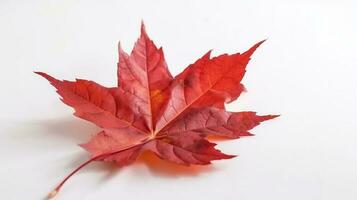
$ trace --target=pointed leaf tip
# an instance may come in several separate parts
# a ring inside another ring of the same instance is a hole
[[[120,49],[121,51],[122,47],[121,42],[119,41],[117,46],[119,51]]]
[[[33,71],[34,73],[39,75],[43,74],[43,72],[35,71]]]
[[[148,37],[148,34],[147,34],[145,25],[143,21],[141,21],[141,37],[144,36]]]
[[[248,58],[250,58],[254,52],[255,52],[258,47],[260,47],[260,45],[261,45],[268,39],[265,39],[261,41],[252,46],[252,47],[242,54],[243,55],[247,57]]]
[[[281,115],[263,115],[265,116],[260,116],[261,122],[273,119],[278,117]]]
[[[36,72],[33,72],[41,76],[46,79],[50,82],[52,83],[53,82],[58,81],[58,80],[51,76],[43,72],[34,71]]]
[[[212,49],[211,49],[202,57],[209,59],[210,59],[212,51],[214,50]]]
[[[282,115],[270,115],[270,119],[273,119],[281,116]]]
[[[125,53],[123,49],[120,41],[118,43],[118,49],[119,55],[123,53]]]

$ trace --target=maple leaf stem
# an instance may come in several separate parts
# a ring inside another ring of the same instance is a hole
[[[137,144],[134,144],[125,148],[113,152],[107,153],[106,153],[95,156],[83,163],[74,170],[61,181],[60,184],[58,184],[56,188],[48,194],[48,199],[51,199],[55,197],[58,193],[64,184],[76,173],[84,167],[94,161],[108,157],[124,151],[140,146],[145,144],[155,139],[146,139]]]

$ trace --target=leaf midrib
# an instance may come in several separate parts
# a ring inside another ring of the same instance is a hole
[[[203,92],[190,103],[186,105],[183,109],[170,120],[161,128],[157,131],[155,131],[155,135],[157,135],[163,130],[167,127],[174,121],[183,113],[199,99],[203,96],[215,86],[218,82],[222,80],[226,73],[229,73],[232,69],[233,67],[229,68],[226,72],[224,72],[220,78],[216,80],[214,84],[210,85],[212,86],[210,87]],[[185,96],[185,100],[186,102],[186,98]]]

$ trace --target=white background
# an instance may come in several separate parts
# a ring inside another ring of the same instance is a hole
[[[60,102],[53,88],[43,79],[31,72],[35,70],[44,71],[58,78],[72,80],[76,77],[94,80],[107,86],[114,86],[116,82],[117,42],[121,41],[125,50],[130,51],[139,34],[140,20],[144,19],[149,34],[159,46],[163,46],[169,67],[173,74],[178,73],[210,49],[214,49],[214,55],[244,51],[257,41],[269,39],[254,55],[243,82],[249,91],[228,108],[233,111],[248,110],[256,111],[260,114],[281,114],[280,118],[265,123],[252,131],[258,136],[236,140],[219,142],[219,148],[230,154],[239,154],[238,158],[216,162],[211,166],[186,169],[162,162],[149,156],[124,169],[118,169],[113,165],[94,163],[84,169],[66,184],[56,199],[126,199],[154,199],[259,200],[263,199],[286,200],[331,200],[338,199],[351,200],[357,198],[357,135],[356,128],[357,96],[356,92],[357,58],[357,1],[256,1],[183,1],[94,1],[20,1],[0,0],[0,7],[0,100],[0,199],[6,200],[31,199],[42,199],[69,172],[89,157],[77,144],[86,141],[99,130],[94,125],[74,117],[71,109]]]

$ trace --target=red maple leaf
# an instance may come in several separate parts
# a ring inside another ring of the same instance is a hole
[[[93,161],[105,161],[114,162],[121,166],[133,163],[143,151],[152,151],[162,159],[185,165],[203,165],[210,164],[212,160],[227,159],[234,157],[223,153],[215,148],[215,144],[208,141],[206,136],[211,135],[230,138],[236,138],[253,135],[248,131],[263,121],[278,117],[274,115],[259,116],[254,112],[230,112],[226,111],[224,104],[234,101],[245,90],[241,82],[251,55],[264,41],[259,42],[242,54],[238,53],[230,55],[226,54],[211,58],[210,51],[194,63],[190,65],[181,73],[174,77],[170,73],[166,64],[162,48],[157,48],[149,38],[142,23],[140,38],[136,43],[130,55],[124,52],[119,45],[118,81],[117,87],[105,87],[92,81],[80,79],[73,81],[61,81],[41,72],[35,72],[44,77],[55,87],[63,102],[75,109],[75,116],[92,122],[103,129],[86,144],[80,144],[83,148],[91,153],[92,158],[80,166],[70,174],[50,193],[50,197],[54,196],[71,176],[83,167]]]

